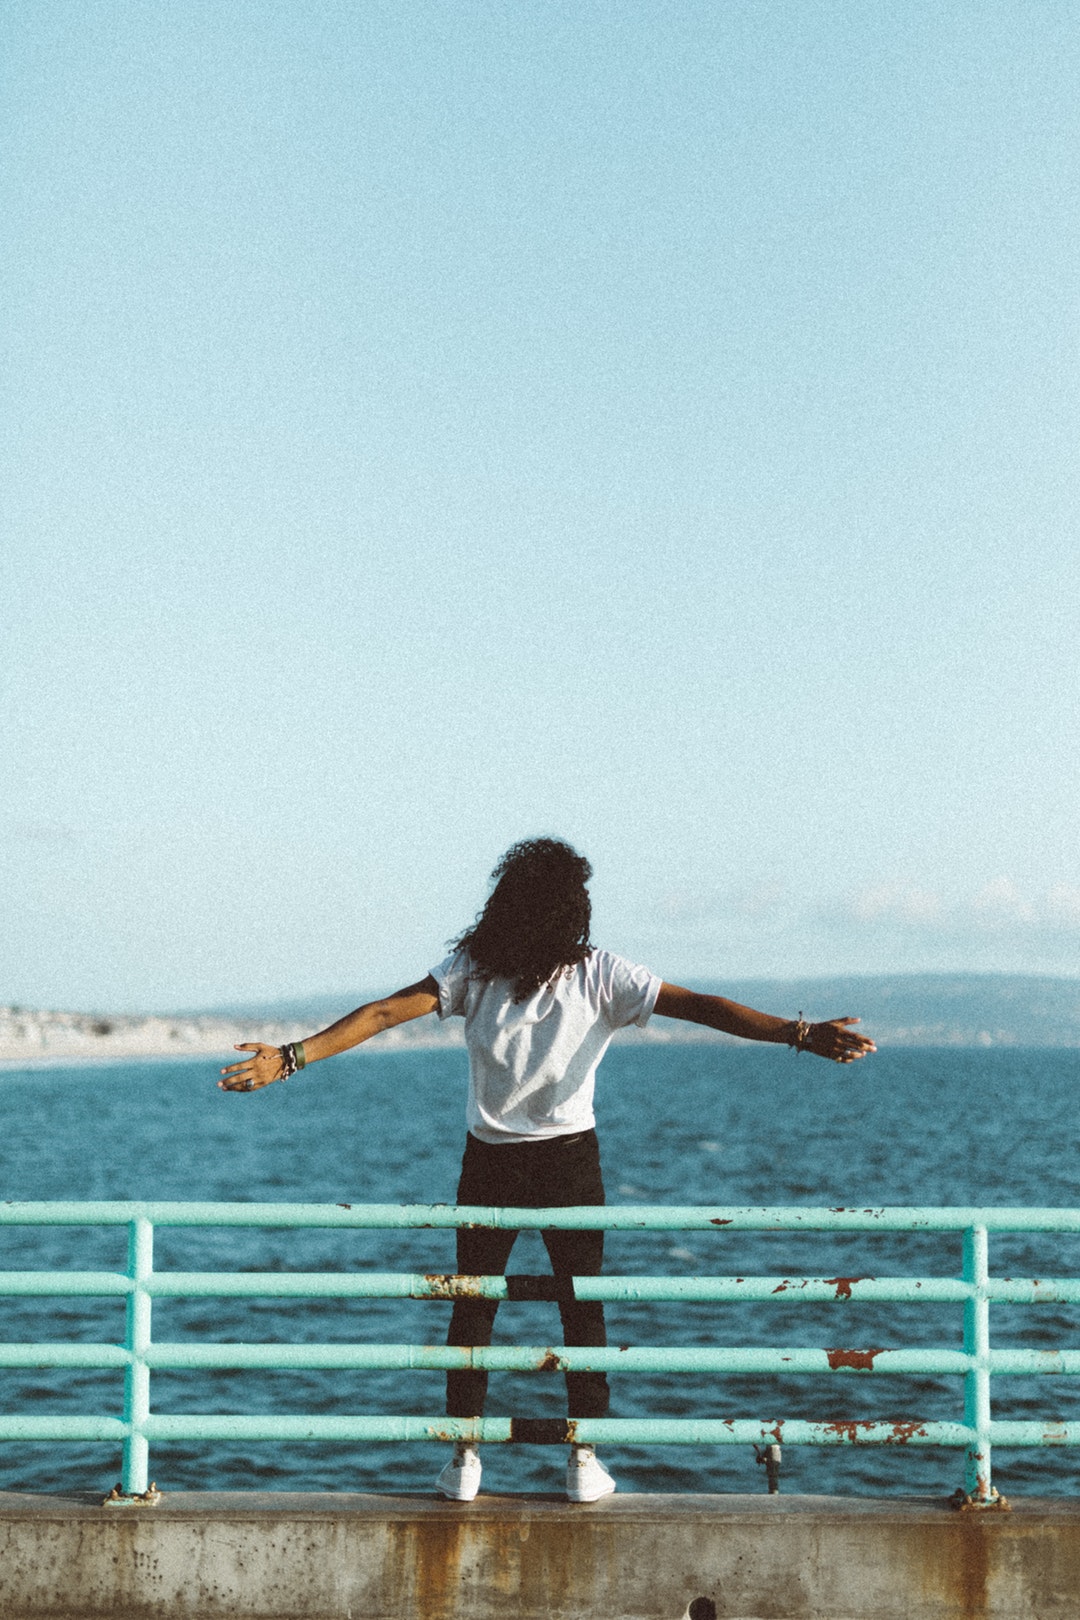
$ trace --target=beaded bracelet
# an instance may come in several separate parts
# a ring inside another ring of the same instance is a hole
[[[799,1055],[807,1047],[811,1030],[813,1026],[804,1020],[803,1013],[799,1010],[793,1038],[790,1043]]]

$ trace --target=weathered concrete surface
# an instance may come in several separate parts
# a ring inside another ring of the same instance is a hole
[[[100,1508],[97,1497],[0,1495],[0,1620],[329,1620],[685,1620],[970,1620],[1075,1620],[1080,1614],[1080,1502],[1016,1500],[1013,1513],[959,1514],[943,1503],[918,1498],[883,1502],[849,1498],[620,1495],[583,1508],[545,1497],[484,1497],[464,1506],[417,1497],[260,1493],[166,1494],[156,1509]]]

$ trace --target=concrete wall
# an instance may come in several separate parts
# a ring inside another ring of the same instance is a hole
[[[1013,1513],[957,1513],[942,1502],[789,1497],[619,1496],[582,1508],[544,1497],[489,1497],[461,1506],[416,1497],[167,1493],[157,1508],[101,1508],[97,1498],[0,1495],[0,1617],[4,1620],[289,1620],[690,1620],[1017,1620],[1080,1617],[1080,1502],[1016,1501]]]

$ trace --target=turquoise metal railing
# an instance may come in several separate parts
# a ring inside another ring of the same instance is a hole
[[[1080,1445],[1080,1423],[994,1420],[991,1409],[991,1377],[1003,1374],[1080,1374],[1080,1350],[991,1349],[989,1306],[1080,1303],[1080,1278],[1021,1280],[990,1277],[987,1248],[990,1233],[1080,1233],[1080,1209],[910,1207],[839,1209],[614,1206],[539,1210],[472,1207],[247,1203],[50,1203],[0,1204],[0,1226],[126,1226],[129,1255],[125,1272],[0,1270],[0,1294],[11,1296],[118,1296],[126,1299],[126,1333],[123,1345],[78,1342],[0,1343],[0,1367],[114,1368],[124,1373],[124,1415],[0,1415],[0,1441],[109,1441],[123,1446],[123,1491],[135,1495],[146,1491],[151,1442],[231,1439],[291,1441],[447,1440],[691,1444],[901,1444],[963,1448],[967,1494],[976,1505],[992,1502],[992,1447]],[[961,1277],[602,1276],[574,1278],[575,1297],[602,1301],[913,1301],[963,1306],[963,1349],[670,1348],[458,1347],[337,1343],[156,1343],[151,1332],[152,1301],[165,1297],[390,1298],[555,1298],[553,1279],[366,1272],[158,1272],[153,1267],[154,1228],[195,1226],[366,1229],[482,1227],[749,1232],[954,1232],[963,1238]],[[451,1369],[469,1366],[498,1370],[791,1374],[852,1372],[960,1376],[964,1382],[963,1421],[811,1421],[796,1419],[458,1419],[420,1416],[168,1415],[150,1411],[150,1373],[162,1369]]]

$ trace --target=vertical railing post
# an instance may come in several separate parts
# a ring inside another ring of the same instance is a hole
[[[971,1291],[964,1303],[964,1351],[973,1361],[965,1376],[965,1424],[976,1433],[965,1452],[965,1490],[974,1502],[988,1503],[992,1500],[990,1426],[991,1422],[988,1277],[988,1235],[985,1225],[965,1229],[963,1243],[963,1276]]]
[[[122,1488],[125,1493],[140,1494],[148,1489],[148,1442],[144,1427],[150,1411],[149,1388],[150,1369],[145,1358],[151,1342],[151,1296],[145,1285],[153,1270],[153,1225],[146,1217],[137,1217],[129,1225],[128,1274],[134,1285],[127,1299],[126,1326],[126,1346],[130,1359],[126,1370],[124,1416],[128,1429],[123,1452]]]

